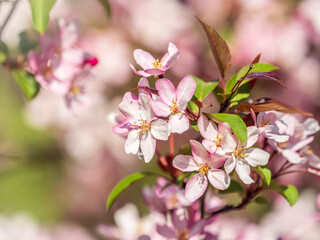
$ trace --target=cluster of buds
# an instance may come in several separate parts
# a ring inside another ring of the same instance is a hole
[[[77,24],[74,21],[69,23],[61,19],[58,22],[58,29],[57,34],[53,37],[47,32],[42,35],[40,41],[41,53],[34,51],[29,51],[28,60],[30,71],[35,75],[35,79],[41,86],[41,87],[50,91],[55,94],[63,96],[68,107],[71,107],[72,103],[86,104],[89,100],[85,93],[85,86],[88,80],[92,78],[91,68],[97,64],[98,62],[97,58],[86,52],[77,45],[79,39],[78,28]]]

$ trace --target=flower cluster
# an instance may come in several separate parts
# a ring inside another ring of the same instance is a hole
[[[265,72],[255,72],[248,74],[255,64],[250,65],[246,75],[234,83],[231,93],[223,92],[224,99],[221,103],[219,113],[213,114],[205,111],[211,105],[204,105],[202,101],[207,95],[204,81],[191,75],[185,76],[179,83],[177,87],[168,79],[164,77],[165,71],[169,69],[179,57],[179,52],[174,44],[170,42],[168,51],[161,60],[156,60],[148,53],[140,49],[134,51],[134,56],[137,62],[143,69],[138,71],[130,64],[134,72],[142,77],[137,86],[138,96],[131,92],[126,92],[118,108],[123,115],[117,118],[119,125],[113,127],[114,132],[126,138],[125,147],[126,152],[142,156],[145,162],[150,162],[156,153],[159,166],[169,175],[168,180],[159,176],[156,187],[143,189],[143,198],[150,210],[158,214],[158,219],[153,225],[152,231],[144,232],[139,239],[216,239],[211,227],[214,222],[216,214],[235,209],[241,209],[254,200],[259,193],[265,190],[269,184],[269,189],[280,192],[281,188],[276,181],[277,177],[294,172],[288,170],[291,166],[308,163],[307,167],[299,170],[320,176],[320,159],[312,151],[310,146],[313,136],[320,128],[318,123],[315,119],[310,117],[301,122],[298,115],[284,113],[289,111],[311,115],[298,109],[276,102],[284,108],[283,112],[274,111],[272,107],[259,107],[266,101],[273,102],[269,99],[252,104],[244,104],[246,108],[240,107],[232,112],[229,107],[232,97],[236,94],[244,79],[268,79],[272,77],[282,84],[281,80],[276,74]],[[237,206],[224,205],[225,201],[210,192],[208,185],[221,192],[226,191],[231,185],[233,180],[233,188],[243,188],[245,192],[242,198],[242,203]],[[186,132],[191,126],[198,132],[198,136],[187,141],[186,146],[180,148],[180,152],[176,153],[174,138],[174,134],[183,134],[187,136]],[[163,155],[156,145],[156,140],[169,141],[170,153]],[[153,76],[155,88],[151,87],[153,79],[146,79]],[[272,160],[281,157],[280,161]],[[283,166],[278,167],[282,160]]]
[[[67,106],[70,108],[73,102],[84,104],[88,102],[88,98],[85,94],[85,86],[88,80],[92,78],[91,68],[97,64],[99,60],[76,45],[79,39],[78,26],[74,21],[69,23],[61,19],[58,22],[58,33],[53,37],[51,37],[48,32],[42,35],[40,41],[41,53],[30,51],[28,57],[28,61],[31,72],[35,75],[35,80],[44,88],[58,95],[64,96]]]

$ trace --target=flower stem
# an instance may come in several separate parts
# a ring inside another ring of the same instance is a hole
[[[170,150],[170,154],[174,155],[175,152],[174,147],[174,135],[172,132],[169,138]]]
[[[0,28],[0,40],[2,35],[2,34],[4,30],[12,15],[16,7],[18,2],[19,2],[19,0],[15,0],[15,2],[13,2],[12,6],[9,12],[4,21],[4,22]]]

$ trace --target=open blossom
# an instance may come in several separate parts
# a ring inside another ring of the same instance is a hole
[[[234,135],[230,135],[227,133],[226,141],[222,142],[222,147],[224,151],[228,152],[232,155],[227,158],[224,166],[227,173],[231,173],[234,168],[242,181],[246,184],[250,184],[254,182],[250,175],[251,169],[250,171],[250,166],[256,167],[258,166],[262,166],[267,164],[270,156],[270,154],[258,148],[251,147],[257,142],[260,131],[255,126],[251,126],[247,128],[247,140],[243,143]]]
[[[160,59],[162,60],[156,59],[149,53],[140,49],[136,49],[134,52],[134,57],[138,65],[139,65],[144,69],[137,71],[135,68],[131,63],[130,66],[134,72],[138,75],[145,77],[149,77],[153,75],[163,75],[167,69],[171,68],[174,63],[178,58],[179,56],[179,52],[177,48],[174,44],[170,42],[168,48],[168,52]]]
[[[288,135],[283,134],[287,126],[284,122],[279,119],[277,115],[273,112],[261,112],[256,116],[254,112],[251,109],[251,115],[254,121],[255,125],[259,130],[261,135],[268,139],[274,140],[277,142],[285,142],[289,139]]]
[[[198,221],[193,221],[193,219],[189,219],[186,212],[183,208],[180,208],[173,211],[172,216],[171,223],[170,223],[166,225],[158,225],[157,228],[157,232],[166,239],[171,240],[181,239],[198,240],[205,239],[204,228],[206,226],[207,222],[204,218]]]
[[[186,199],[184,194],[184,190],[180,188],[175,184],[170,183],[169,181],[163,178],[158,178],[157,182],[156,187],[150,188],[143,188],[142,192],[143,198],[146,203],[149,207],[149,209],[160,212],[165,212],[173,209],[188,206],[192,204]]]
[[[149,162],[154,155],[156,146],[156,139],[163,140],[167,140],[170,133],[167,122],[161,119],[155,118],[150,105],[150,98],[148,95],[141,93],[139,96],[139,101],[137,101],[133,94],[127,94],[127,97],[123,99],[119,106],[119,110],[123,113],[127,120],[127,124],[131,129],[128,134],[127,139],[125,145],[125,149],[126,153],[139,154],[139,147],[144,157],[145,162]]]
[[[216,188],[222,190],[226,189],[230,183],[230,178],[223,170],[219,169],[225,162],[225,157],[221,156],[217,154],[212,154],[208,153],[204,147],[198,142],[194,140],[190,140],[190,144],[192,149],[192,156],[186,155],[179,155],[174,158],[173,162],[173,166],[184,172],[191,172],[195,171],[197,172],[188,182],[185,189],[185,194],[187,199],[192,202],[196,200],[201,197],[206,189],[208,184],[208,180]]]
[[[230,132],[228,133],[231,134],[231,130],[228,124],[226,123],[220,123],[217,128],[215,124],[207,119],[207,117],[203,115],[201,115],[197,123],[199,130],[200,133],[204,139],[202,142],[203,146],[211,153],[225,154],[224,150],[221,147],[222,141],[225,141],[226,137],[226,132]]]
[[[91,72],[90,73],[91,68],[99,62],[95,57],[84,51],[76,45],[78,38],[77,28],[75,23],[67,23],[63,20],[58,21],[59,30],[57,36],[51,37],[46,33],[40,37],[40,46],[43,52],[39,53],[34,51],[30,51],[28,57],[28,61],[31,72],[35,74],[35,80],[44,88],[56,94],[61,95],[66,97],[67,103],[74,99],[78,99],[84,95],[84,91],[79,90],[84,87],[79,87],[79,82],[84,82],[90,78]]]
[[[302,124],[294,115],[288,114],[280,114],[280,119],[288,126],[285,132],[289,137],[288,141],[281,143],[276,143],[269,140],[270,145],[286,159],[291,163],[295,164],[299,164],[304,163],[309,160],[310,165],[315,167],[319,166],[319,157],[314,154],[313,153],[309,146],[309,144],[313,141],[314,137],[309,135],[316,133],[320,129],[319,124],[314,118],[307,118]]]
[[[185,76],[181,81],[176,89],[170,80],[163,78],[158,80],[155,85],[159,95],[160,100],[156,101],[152,100],[151,103],[152,108],[156,115],[160,117],[169,117],[168,123],[171,129],[171,132],[180,134],[188,130],[189,126],[189,120],[184,111],[185,111],[188,101],[190,101],[193,95],[196,88],[196,83],[194,79],[190,76]]]

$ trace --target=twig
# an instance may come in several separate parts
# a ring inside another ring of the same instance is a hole
[[[19,2],[19,0],[15,0],[17,1],[13,2],[12,6],[5,20],[0,29],[0,40],[2,35],[2,34],[5,28],[13,13],[16,7],[18,2]]]

